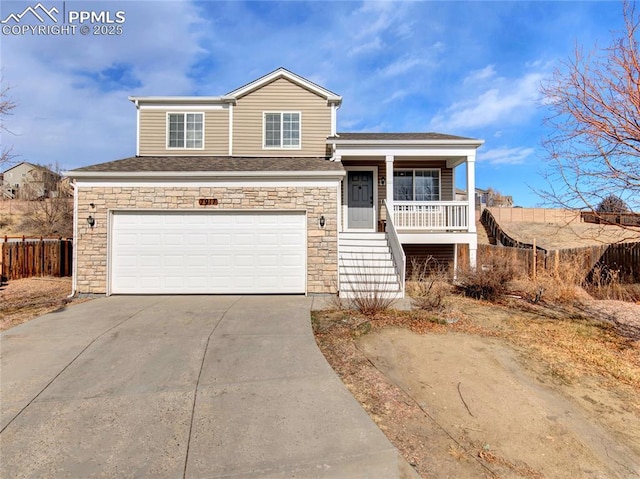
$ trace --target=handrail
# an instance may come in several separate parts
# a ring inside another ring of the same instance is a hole
[[[389,209],[386,199],[383,201],[386,217],[386,224],[385,228],[388,240],[400,282],[402,297],[404,297],[405,291],[405,279],[406,257],[393,222],[393,217]]]

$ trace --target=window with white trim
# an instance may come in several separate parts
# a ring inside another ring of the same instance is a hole
[[[168,129],[167,148],[203,149],[203,129],[204,117],[203,113],[168,113]]]
[[[264,137],[263,148],[286,148],[297,149],[301,147],[301,131],[300,113],[296,112],[268,112],[264,114]]]
[[[440,197],[440,171],[436,169],[431,169],[427,170],[394,170],[394,183],[393,185],[395,201],[439,201]]]

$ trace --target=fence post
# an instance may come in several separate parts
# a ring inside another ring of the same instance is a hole
[[[532,263],[533,271],[533,278],[534,282],[536,280],[537,272],[537,255],[536,240],[534,237],[533,242],[533,265]]]

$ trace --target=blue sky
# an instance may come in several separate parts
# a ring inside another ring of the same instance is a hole
[[[18,105],[13,115],[4,121],[13,134],[2,134],[2,145],[12,145],[20,160],[43,164],[57,164],[64,170],[135,155],[135,108],[126,98],[131,95],[221,95],[282,66],[343,96],[343,104],[338,113],[338,131],[432,131],[484,139],[486,144],[478,151],[476,174],[478,187],[492,187],[513,197],[516,205],[533,206],[542,202],[532,189],[545,187],[540,173],[545,167],[540,143],[546,134],[541,122],[546,113],[538,89],[558,63],[569,58],[577,44],[589,49],[610,44],[613,30],[622,30],[621,4],[616,1],[576,1],[370,2],[318,1],[314,2],[128,1],[40,1],[47,10],[55,7],[61,12],[78,11],[109,12],[112,19],[119,10],[125,14],[121,35],[63,35],[1,34],[0,55],[4,86],[11,86],[11,95]],[[2,19],[39,3],[2,1],[0,11]],[[22,23],[38,23],[24,16]]]

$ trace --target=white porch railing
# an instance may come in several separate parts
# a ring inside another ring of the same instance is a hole
[[[405,202],[393,201],[393,223],[398,230],[402,229],[423,230],[437,230],[448,231],[455,230],[464,231],[468,230],[468,202],[456,201],[412,202]]]
[[[404,297],[405,289],[405,279],[406,257],[395,228],[393,221],[387,220],[385,227],[389,244],[401,287],[402,297]],[[385,211],[386,218],[391,219],[392,217],[385,199],[383,203]]]

